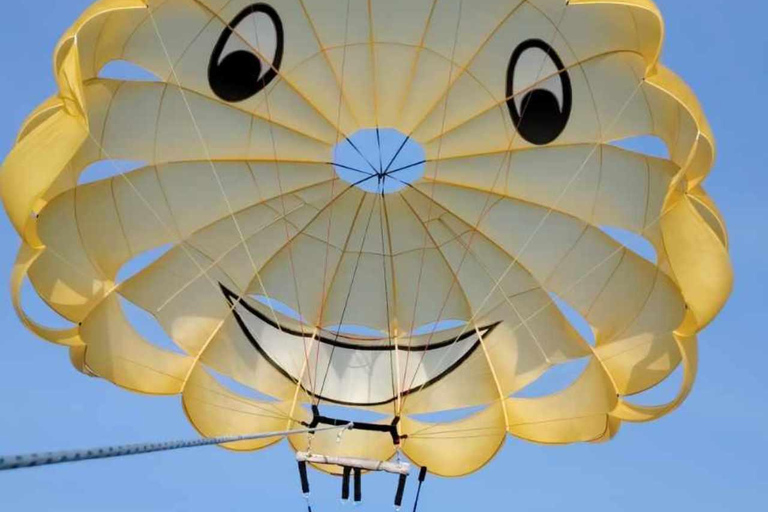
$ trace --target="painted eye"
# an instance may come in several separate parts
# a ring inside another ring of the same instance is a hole
[[[507,103],[512,119],[519,134],[528,142],[535,145],[546,145],[557,139],[562,133],[567,125],[571,114],[573,93],[570,77],[562,61],[553,48],[544,41],[532,39],[524,42],[517,47],[511,58],[507,74]]]
[[[272,7],[262,2],[251,5],[238,14],[223,31],[213,51],[208,70],[209,83],[214,93],[221,99],[228,102],[240,102],[251,98],[263,89],[276,77],[282,61],[284,46],[284,32],[280,17]]]

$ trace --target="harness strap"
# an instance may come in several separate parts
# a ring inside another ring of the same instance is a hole
[[[336,427],[343,427],[347,426],[351,429],[358,430],[385,433],[390,434],[394,445],[398,447],[404,437],[399,434],[397,427],[401,419],[399,416],[394,418],[390,425],[386,425],[373,423],[357,422],[324,416],[320,413],[319,406],[312,405],[313,418],[311,423],[303,423],[304,426],[311,429],[315,429],[320,425],[324,425]]]
[[[360,503],[362,500],[362,472],[360,468],[354,468],[354,499],[355,503]]]
[[[342,497],[341,499],[345,502],[349,500],[350,492],[350,476],[352,471],[350,467],[343,467],[342,486]]]
[[[395,508],[399,510],[402,505],[403,498],[407,480],[407,475],[400,475],[394,503]]]
[[[307,471],[307,463],[304,461],[298,461],[298,467],[301,483],[302,494],[309,497],[310,491],[310,486]]]

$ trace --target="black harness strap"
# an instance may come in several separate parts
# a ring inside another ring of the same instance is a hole
[[[309,501],[310,489],[309,481],[307,473],[307,464],[303,461],[298,462],[298,466],[301,483],[302,492],[307,501],[307,508],[308,512],[312,512],[311,505]]]
[[[345,502],[349,500],[350,492],[350,483],[351,467],[343,467],[342,486],[342,497],[341,499]]]
[[[390,425],[386,425],[361,422],[351,422],[347,420],[332,418],[321,415],[318,405],[312,405],[313,418],[311,424],[303,423],[303,425],[311,429],[316,428],[320,425],[337,426],[339,427],[344,426],[351,425],[350,429],[375,432],[386,433],[391,435],[394,446],[399,446],[402,438],[399,433],[397,427],[400,421],[400,417],[395,417]]]
[[[407,480],[407,475],[400,475],[397,489],[395,499],[394,506],[398,511],[402,505],[403,498]]]
[[[362,476],[362,472],[360,468],[354,468],[354,499],[355,503],[360,503],[362,500],[362,482],[361,478]]]
[[[307,463],[303,461],[298,462],[298,466],[301,483],[302,493],[306,496],[310,494],[310,488],[307,471]]]

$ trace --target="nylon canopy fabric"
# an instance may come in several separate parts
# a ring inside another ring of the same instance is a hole
[[[702,185],[714,164],[713,133],[692,91],[658,61],[665,31],[660,11],[648,0],[200,0],[102,0],[93,4],[61,39],[53,60],[59,91],[28,117],[0,173],[0,195],[22,242],[12,279],[14,306],[25,325],[38,336],[69,348],[76,369],[140,393],[181,396],[189,421],[206,437],[287,430],[312,420],[309,405],[355,408],[397,424],[404,455],[438,475],[461,476],[479,469],[498,452],[507,435],[545,444],[609,441],[623,422],[649,422],[674,410],[691,391],[697,368],[697,335],[721,310],[733,286],[725,222]],[[335,149],[352,147],[356,132],[394,130],[423,149],[423,176],[407,184],[395,168],[399,152],[378,148],[380,161],[361,163],[359,184],[341,179]],[[335,432],[290,437],[293,448],[338,456],[389,459],[398,449],[387,434],[352,429],[337,444]],[[546,397],[522,398],[518,393],[559,365],[586,360],[586,370],[569,388]],[[38,324],[22,310],[20,295],[26,277],[43,300],[73,325],[61,331]],[[684,380],[678,399],[656,407],[637,406],[627,398],[657,386],[683,364]],[[153,315],[179,350],[172,351],[141,335],[126,316],[125,300]],[[618,148],[614,142],[640,136],[658,136],[670,151],[667,159]],[[158,77],[154,82],[103,78],[99,72],[112,61],[127,61]],[[82,184],[83,171],[100,161],[142,161],[140,168]],[[604,232],[606,226],[637,234],[654,246],[657,261],[647,260]],[[552,297],[571,306],[590,325],[595,341],[584,339]],[[124,281],[119,272],[145,252],[171,249]],[[456,422],[427,422],[430,413],[479,408]],[[232,443],[234,450],[259,450],[273,441]],[[254,391],[246,397],[222,375]]]

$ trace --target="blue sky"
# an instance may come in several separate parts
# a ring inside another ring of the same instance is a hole
[[[768,283],[765,191],[768,181],[765,163],[768,77],[768,38],[764,24],[768,7],[758,0],[731,2],[724,0],[657,0],[668,22],[664,62],[684,77],[698,93],[717,135],[719,160],[706,186],[721,208],[728,222],[737,281],[733,298],[717,321],[700,337],[701,367],[694,393],[678,412],[651,425],[626,425],[615,441],[601,446],[539,447],[510,438],[501,454],[482,472],[461,480],[428,480],[423,496],[423,510],[491,510],[497,507],[530,512],[561,509],[576,511],[695,510],[699,511],[760,510],[768,497],[765,464],[768,453],[768,346],[764,333]],[[285,444],[258,454],[234,454],[215,448],[62,466],[0,474],[0,509],[11,511],[127,511],[303,510],[292,455]],[[38,340],[22,328],[10,305],[8,278],[19,240],[4,215],[0,215],[0,405],[0,454],[194,437],[176,398],[149,398],[128,393],[99,380],[86,378],[70,368],[65,351]],[[0,155],[8,152],[21,121],[41,101],[55,91],[50,62],[56,39],[91,1],[87,0],[3,1],[0,40],[4,72],[0,74]],[[365,510],[388,510],[394,490],[394,479],[375,476],[364,481]],[[338,510],[338,481],[312,473],[317,511]]]

